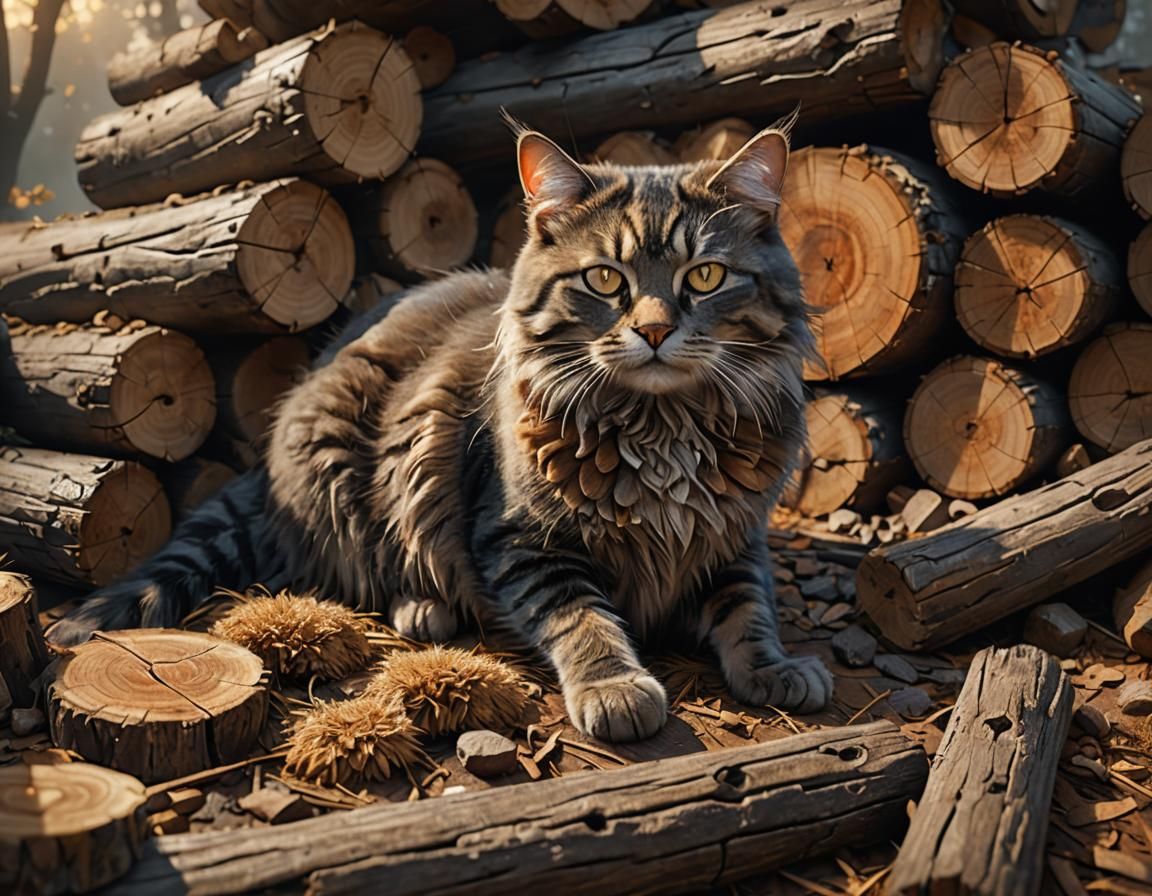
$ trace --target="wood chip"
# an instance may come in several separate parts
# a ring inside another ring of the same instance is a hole
[[[1083,804],[1074,808],[1067,813],[1066,820],[1068,824],[1077,827],[1114,820],[1128,814],[1137,808],[1137,803],[1133,798],[1127,797],[1119,800],[1103,801]]]

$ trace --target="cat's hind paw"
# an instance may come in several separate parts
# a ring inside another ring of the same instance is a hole
[[[768,665],[750,668],[732,676],[729,685],[733,696],[739,701],[751,706],[768,706],[800,713],[818,712],[827,706],[833,694],[833,678],[821,660],[813,656],[795,656],[782,659]]]
[[[655,678],[642,672],[623,677],[586,683],[566,688],[565,695],[569,715],[577,728],[584,733],[600,740],[619,743],[643,740],[656,734],[664,725],[667,715],[667,699],[664,689]]]
[[[393,605],[391,619],[393,628],[403,636],[410,639],[428,643],[441,643],[449,641],[457,634],[457,620],[452,610],[444,601],[433,598],[403,598]]]

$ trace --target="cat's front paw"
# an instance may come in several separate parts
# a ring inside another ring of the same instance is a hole
[[[579,731],[601,740],[619,743],[637,741],[653,736],[663,727],[667,714],[667,699],[663,688],[655,678],[642,672],[630,676],[582,684],[567,689],[565,695],[569,715]]]
[[[391,622],[394,629],[406,638],[427,643],[441,643],[449,641],[455,636],[457,629],[457,620],[451,608],[442,600],[431,598],[401,598],[392,608]]]
[[[821,711],[830,701],[833,690],[833,677],[820,659],[813,656],[796,656],[785,658],[772,664],[743,670],[733,674],[729,682],[730,691],[738,701],[753,706],[769,706],[801,713]]]

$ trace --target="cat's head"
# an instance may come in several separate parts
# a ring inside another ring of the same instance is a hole
[[[760,132],[727,161],[659,167],[622,167],[606,164],[581,165],[545,136],[525,129],[518,133],[519,172],[526,199],[528,237],[513,270],[513,283],[501,328],[501,341],[534,391],[544,396],[546,416],[577,394],[619,390],[653,394],[686,394],[708,389],[734,400],[745,394],[798,390],[799,367],[811,341],[799,275],[774,223],[789,153],[787,121]]]

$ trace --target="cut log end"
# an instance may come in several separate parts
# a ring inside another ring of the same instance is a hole
[[[1138,302],[1145,312],[1152,316],[1152,224],[1148,224],[1129,247],[1127,266],[1127,274],[1129,285]]]
[[[1085,339],[1107,320],[1116,306],[1121,290],[1119,262],[1107,247],[1069,222],[1033,215],[1011,215],[994,220],[967,240],[956,271],[954,296],[957,316],[968,335],[983,348],[1010,357],[1036,357]]]
[[[661,145],[650,132],[636,131],[621,131],[601,142],[591,154],[591,161],[626,166],[666,165],[675,164],[677,160],[675,156]]]
[[[1152,219],[1152,115],[1143,114],[1127,135],[1121,157],[1121,173],[1125,195],[1132,206],[1144,219]]]
[[[267,703],[263,666],[258,657],[241,647],[204,634],[172,630],[150,629],[96,634],[92,640],[77,647],[62,660],[49,694],[50,722],[54,741],[94,762],[117,767],[150,783],[191,774],[216,765],[245,758],[263,724]]]
[[[29,707],[34,705],[37,692],[36,680],[50,660],[37,614],[36,592],[25,577],[0,571],[0,644],[4,646],[0,654],[0,687],[17,707]]]
[[[198,457],[193,457],[171,467],[164,477],[165,488],[174,516],[179,520],[206,500],[214,495],[237,475],[235,470],[223,463]]]
[[[70,892],[89,892],[125,875],[139,854],[140,847],[147,834],[145,788],[137,779],[110,769],[84,763],[16,764],[0,768],[0,848],[5,858],[0,864],[0,890],[11,893],[60,894]]]
[[[253,441],[263,436],[268,429],[277,400],[299,380],[309,363],[308,345],[302,337],[279,337],[264,342],[252,350],[213,360],[217,367],[218,387],[220,391],[220,423],[229,433],[242,440]]]
[[[344,307],[356,315],[376,307],[387,297],[403,290],[404,286],[395,280],[376,273],[371,273],[356,279],[343,302]]]
[[[80,524],[78,567],[95,585],[107,584],[138,565],[168,541],[171,525],[171,512],[160,482],[147,468],[133,461],[114,466],[100,481],[84,505],[85,514]]]
[[[404,51],[411,61],[422,88],[429,89],[443,83],[453,71],[456,63],[455,48],[450,38],[435,29],[425,26],[414,27],[405,37],[402,46]]]
[[[681,162],[723,161],[728,159],[749,140],[755,135],[755,128],[748,122],[739,118],[724,118],[684,133],[675,142],[674,151]]]
[[[652,4],[653,0],[600,0],[590,3],[585,0],[495,0],[496,6],[508,19],[524,29],[531,36],[537,39],[567,33],[582,26],[602,31],[610,31],[636,19]]]
[[[972,500],[1003,495],[1019,487],[1055,460],[1065,444],[1066,428],[1062,397],[1048,386],[994,360],[964,356],[947,362],[926,375],[910,402],[904,425],[905,444],[918,472],[933,487],[950,496]]]
[[[1109,452],[1117,452],[1152,436],[1152,323],[1128,323],[1111,327],[1084,349],[1073,368],[1068,389],[1069,408],[1076,427],[1084,437]]]

